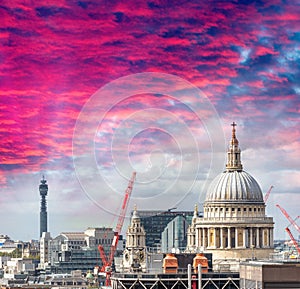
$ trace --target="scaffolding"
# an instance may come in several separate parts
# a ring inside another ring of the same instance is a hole
[[[143,273],[139,274],[123,274],[121,273],[115,274],[111,277],[111,281],[112,289],[240,289],[239,285],[240,281],[239,274],[238,272],[234,273],[218,273],[214,272],[202,273],[201,271],[201,267],[198,268],[198,274],[192,274],[190,264],[186,273],[168,274],[147,274]]]

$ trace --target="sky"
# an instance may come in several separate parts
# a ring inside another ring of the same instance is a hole
[[[124,224],[125,230],[129,214],[135,205],[141,210],[160,209],[194,210],[195,204],[202,205],[211,180],[225,169],[227,150],[231,135],[231,122],[236,121],[237,137],[241,145],[243,169],[251,174],[260,185],[264,195],[274,185],[266,206],[267,215],[273,217],[275,222],[275,238],[287,239],[284,229],[289,223],[275,205],[279,204],[295,219],[299,213],[300,189],[300,123],[300,7],[299,1],[210,1],[155,1],[104,1],[98,0],[3,1],[0,6],[0,26],[0,193],[0,234],[6,234],[15,240],[30,240],[39,238],[39,184],[44,174],[49,186],[47,199],[48,209],[48,229],[54,238],[61,232],[83,231],[89,227],[116,226],[127,185],[133,171],[137,173]],[[300,233],[291,228],[295,237]]]

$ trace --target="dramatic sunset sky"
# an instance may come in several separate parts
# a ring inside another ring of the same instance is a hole
[[[39,239],[39,183],[44,174],[49,186],[48,203],[48,227],[53,237],[64,231],[82,231],[91,226],[115,226],[123,195],[133,170],[137,171],[137,178],[128,207],[128,213],[137,205],[138,209],[157,209],[166,210],[175,207],[179,210],[192,210],[197,202],[201,208],[210,181],[225,168],[226,152],[231,135],[231,122],[236,121],[244,169],[258,181],[264,194],[274,186],[267,204],[267,214],[275,219],[275,238],[288,238],[283,229],[289,224],[275,205],[280,203],[293,218],[299,215],[300,193],[300,11],[299,1],[270,0],[266,1],[170,1],[111,1],[91,0],[15,1],[3,0],[0,5],[0,64],[0,143],[0,185],[1,189],[0,234],[6,234],[15,240]],[[292,228],[293,235],[299,236]]]

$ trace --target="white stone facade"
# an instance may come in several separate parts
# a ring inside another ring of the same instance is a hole
[[[235,124],[233,123],[232,137],[228,153],[228,160],[225,171],[215,178],[208,191],[204,205],[203,217],[198,217],[197,208],[195,208],[195,212],[192,223],[188,230],[188,238],[187,251],[202,251],[213,254],[213,260],[235,259],[268,258],[269,254],[273,252],[273,233],[274,225],[273,218],[265,216],[265,205],[260,187],[256,181],[251,175],[244,171],[241,162],[241,153],[238,141],[235,134]]]
[[[49,252],[49,243],[52,239],[50,233],[48,232],[44,232],[43,231],[42,236],[40,239],[40,268],[41,268],[45,269],[49,264],[50,263]]]
[[[147,266],[147,260],[146,239],[146,235],[140,219],[135,208],[131,221],[131,223],[128,228],[126,235],[126,247],[123,253],[123,258],[122,271],[127,272],[146,272]]]

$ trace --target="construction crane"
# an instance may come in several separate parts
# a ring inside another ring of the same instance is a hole
[[[102,266],[100,270],[100,272],[105,272],[106,278],[105,286],[110,286],[111,284],[110,279],[112,271],[112,268],[111,268],[114,257],[117,247],[119,239],[123,225],[127,209],[133,186],[136,176],[136,172],[133,172],[132,176],[127,187],[121,209],[116,228],[114,233],[114,237],[111,245],[110,250],[108,257],[106,255],[103,246],[101,245],[98,246],[98,251],[99,251],[102,262]]]
[[[271,186],[265,195],[264,202],[266,203],[270,195],[271,191],[273,188],[273,186]]]
[[[284,209],[278,204],[275,205],[281,210],[281,211],[285,217],[289,220],[290,224],[289,226],[285,228],[285,230],[288,234],[291,240],[297,251],[299,256],[300,256],[300,249],[298,243],[295,239],[289,228],[290,225],[293,225],[300,234],[300,229],[296,222],[296,221],[299,217],[299,216],[294,220],[292,219],[285,209]]]
[[[285,229],[289,236],[291,240],[297,251],[299,256],[300,256],[300,248],[297,241],[296,241],[289,228],[287,226]]]
[[[281,211],[288,220],[289,220],[290,224],[292,224],[296,229],[300,234],[300,228],[295,221],[295,220],[292,219],[286,211],[286,210],[282,208],[279,204],[276,204],[276,205]]]

